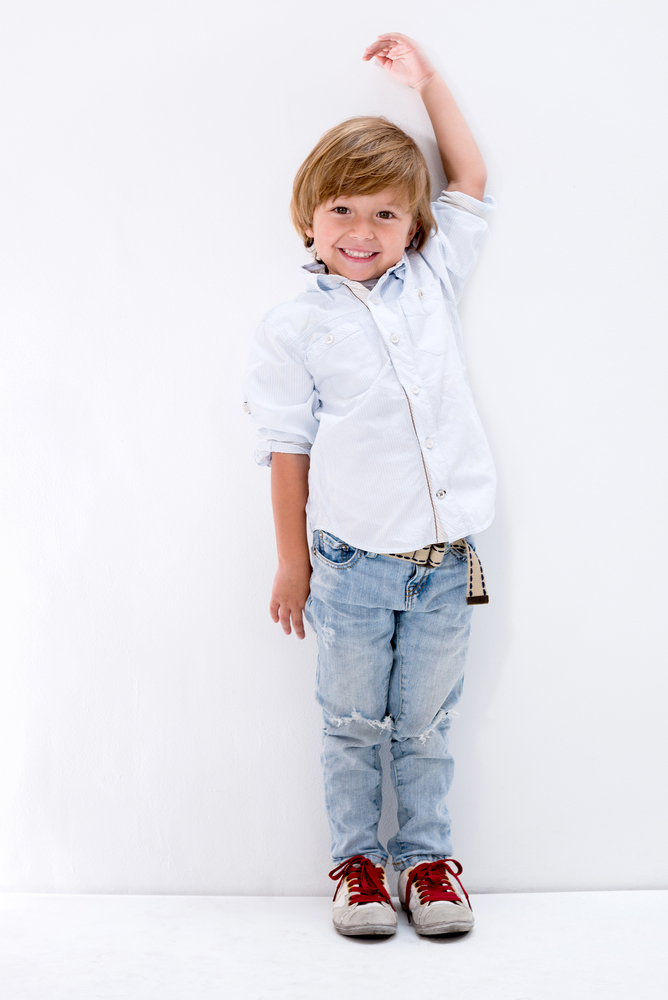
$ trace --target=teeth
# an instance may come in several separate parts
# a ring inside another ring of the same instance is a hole
[[[344,251],[347,255],[359,258],[367,258],[375,254],[372,252],[366,252],[356,251],[344,249]]]

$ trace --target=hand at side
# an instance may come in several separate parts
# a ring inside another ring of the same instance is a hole
[[[309,596],[311,568],[306,530],[306,518],[305,509],[308,496],[308,476],[310,461],[308,455],[298,454],[272,453],[271,490],[279,567],[275,577],[270,604],[270,614],[273,621],[280,624],[286,636],[291,634],[291,623],[298,638],[304,639],[303,609]]]
[[[274,622],[280,623],[285,635],[291,634],[291,623],[298,638],[303,639],[305,635],[303,620],[303,610],[309,595],[310,589],[311,563],[307,558],[306,563],[292,562],[279,566],[273,584],[270,606],[270,614]]]

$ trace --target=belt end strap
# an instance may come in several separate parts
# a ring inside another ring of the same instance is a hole
[[[468,570],[467,605],[477,605],[489,603],[482,566],[476,553],[465,539],[461,539],[453,543],[453,547],[461,551],[465,550],[467,556]]]

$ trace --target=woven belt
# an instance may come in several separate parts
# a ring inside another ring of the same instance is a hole
[[[452,543],[451,548],[466,554],[468,563],[468,581],[467,604],[472,605],[489,603],[489,598],[486,590],[483,570],[479,559],[476,553],[466,540],[462,538]],[[408,553],[386,554],[390,557],[412,562],[416,564],[430,568],[437,568],[441,563],[446,552],[447,542],[433,544]]]

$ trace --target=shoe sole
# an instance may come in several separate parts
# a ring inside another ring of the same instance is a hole
[[[458,921],[451,921],[420,927],[414,922],[411,911],[402,903],[402,908],[406,914],[409,922],[413,927],[417,934],[424,936],[432,936],[443,935],[453,933],[464,933],[470,931],[473,927],[475,922],[474,919]]]
[[[396,933],[396,926],[380,925],[350,926],[340,926],[334,923],[335,929],[341,934],[345,936],[390,936]]]
[[[462,922],[453,922],[431,925],[427,927],[418,927],[413,921],[412,923],[416,933],[422,936],[433,936],[469,932],[474,926],[473,922]]]

